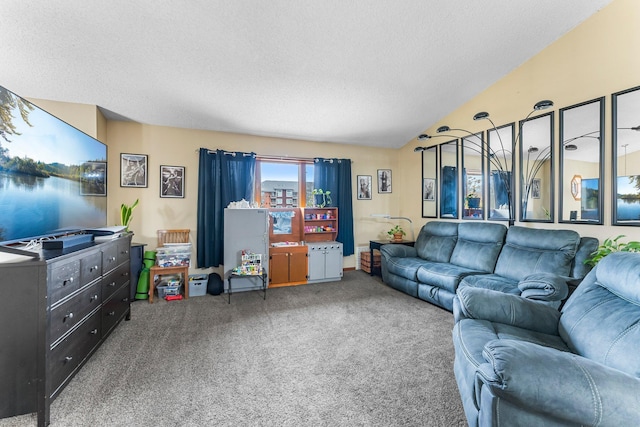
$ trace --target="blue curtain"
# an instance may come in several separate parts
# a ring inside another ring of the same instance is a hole
[[[352,193],[351,166],[351,159],[330,159],[316,158],[314,166],[314,187],[326,191],[330,191],[331,203],[327,206],[338,207],[338,231],[336,240],[343,244],[343,256],[348,256],[355,253],[353,222]]]
[[[458,218],[457,208],[458,204],[457,194],[457,168],[452,166],[444,166],[442,169],[442,182],[441,193],[440,216],[442,218]]]
[[[217,267],[223,263],[224,233],[224,209],[231,202],[244,199],[250,202],[254,200],[255,153],[227,152],[220,150],[215,151],[201,148],[199,152],[197,234],[197,268]]]
[[[511,182],[511,171],[492,171],[493,181],[494,190],[495,202],[497,206],[508,205],[509,199],[507,188],[508,190],[508,186]]]

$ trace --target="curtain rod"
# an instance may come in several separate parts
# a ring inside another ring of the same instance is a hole
[[[287,161],[304,162],[308,162],[313,163],[317,162],[317,158],[309,158],[289,156],[284,156],[264,155],[256,154],[255,157],[259,160],[277,160],[286,162]],[[325,162],[333,163],[333,159],[324,159]],[[207,149],[209,153],[215,153],[216,150]],[[235,153],[226,151],[223,153],[228,154],[235,155]],[[200,149],[197,149],[194,151],[199,152]],[[249,155],[251,153],[245,153],[245,155]],[[352,159],[350,163],[355,163]]]

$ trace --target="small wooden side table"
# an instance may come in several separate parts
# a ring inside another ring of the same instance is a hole
[[[189,276],[188,272],[189,266],[180,266],[162,267],[156,265],[150,268],[149,277],[149,303],[153,303],[154,294],[155,286],[155,276],[158,275],[173,274],[180,273],[183,275],[184,295],[185,299],[188,299],[189,289]]]
[[[413,247],[416,241],[410,241],[404,240],[400,241],[386,240],[371,240],[370,243],[371,264],[371,268],[370,275],[373,276],[375,274],[381,276],[381,267],[378,269],[374,267],[374,249],[380,250],[381,246],[385,244],[400,244]]]

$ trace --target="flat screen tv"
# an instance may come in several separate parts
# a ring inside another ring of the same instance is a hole
[[[8,90],[0,85],[0,245],[16,244],[44,237],[61,235],[76,230],[106,226],[107,206],[107,149],[106,145],[43,110]]]

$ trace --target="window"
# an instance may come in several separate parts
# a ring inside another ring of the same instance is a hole
[[[258,158],[256,172],[256,202],[262,207],[304,207],[308,201],[312,202],[311,193],[313,186],[313,160],[271,160]]]

